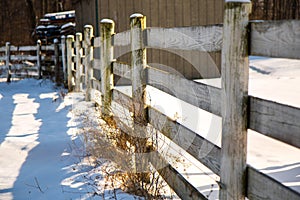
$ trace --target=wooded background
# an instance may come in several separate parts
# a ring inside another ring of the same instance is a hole
[[[121,32],[129,29],[129,16],[134,13],[138,12],[147,16],[147,27],[171,27],[194,26],[223,23],[223,14],[224,0],[26,0],[22,1],[18,0],[1,0],[0,3],[0,45],[3,46],[8,41],[15,45],[30,45],[37,44],[33,35],[34,28],[40,19],[45,13],[76,9],[76,30],[82,32],[84,25],[89,24],[94,26],[95,35],[99,36],[99,21],[104,18],[108,18],[113,19],[116,23],[116,32]],[[193,52],[187,56],[185,51],[178,54],[185,54],[185,59],[173,52],[149,49],[148,52],[148,62],[157,67],[164,68],[167,66],[171,66],[178,72],[189,78],[201,78],[218,77],[220,74],[220,53],[205,54],[197,52]],[[267,20],[296,19],[300,19],[300,0],[252,0],[253,8],[251,19]],[[197,67],[201,69],[201,76],[199,70],[191,66],[190,62],[197,63]],[[124,55],[120,60],[128,61],[128,55]]]
[[[0,46],[4,46],[6,42],[10,42],[14,45],[32,45],[36,44],[36,40],[33,36],[33,31],[39,20],[45,13],[56,12],[67,10],[72,10],[74,7],[71,0],[0,0]]]

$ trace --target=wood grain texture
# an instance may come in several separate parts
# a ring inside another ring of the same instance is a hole
[[[129,46],[131,43],[130,34],[130,30],[122,32],[121,32],[114,35],[113,34],[112,41],[112,45],[115,46]]]
[[[83,71],[83,67],[81,61],[81,60],[83,53],[82,44],[81,46],[82,40],[82,35],[81,33],[77,33],[76,36],[75,46],[76,50],[76,54],[75,61],[76,59],[75,65],[76,71],[75,88],[75,92],[80,92],[82,90],[81,85],[81,76]]]
[[[93,58],[93,48],[92,44],[93,32],[93,27],[90,25],[86,25],[84,28],[84,47],[85,59],[84,63],[85,67],[85,78],[86,91],[85,100],[87,101],[91,101],[91,95],[92,83],[91,79],[93,78],[93,68],[92,64]]]
[[[9,48],[12,48],[9,50],[14,51],[20,51],[24,52],[29,51],[36,51],[36,46],[13,46],[13,45]],[[44,51],[54,51],[54,45],[43,45],[42,47],[41,45],[41,50]],[[5,48],[7,47],[3,46],[1,47],[0,48],[0,52],[5,52]]]
[[[35,61],[37,60],[37,56],[35,55],[36,56],[30,55],[10,55],[10,61],[24,61],[26,60],[31,61]],[[0,56],[0,60],[6,60],[6,56]],[[42,56],[41,58],[42,60],[46,57]]]
[[[300,29],[300,20],[285,20],[283,21],[271,21],[255,22],[251,23],[251,44],[250,42],[251,55],[267,56],[274,57],[279,57],[300,59],[300,33],[299,35]]]
[[[74,64],[72,60],[72,59],[74,55],[74,50],[72,46],[73,46],[74,38],[74,36],[69,35],[66,40],[67,57],[67,76],[68,90],[70,93],[73,89],[73,74]]]
[[[93,44],[94,48],[102,47],[101,46],[101,37],[95,37],[93,40]]]
[[[220,174],[220,158],[221,152],[220,148],[207,140],[201,136],[195,133],[182,125],[156,110],[150,107],[148,110],[149,123],[171,140],[176,144],[185,150],[193,156],[203,164],[205,165],[211,170],[218,175]]]
[[[101,63],[100,67],[101,75],[101,88],[102,97],[101,99],[102,103],[101,112],[102,110],[101,116],[105,119],[111,116],[112,89],[113,87],[112,72],[113,52],[113,47],[111,43],[112,37],[115,31],[115,25],[113,21],[111,20],[102,20],[100,24],[101,47],[100,54],[100,59]]]
[[[200,83],[197,83],[166,72],[160,71],[150,67],[148,69],[148,79],[147,84],[159,89],[175,97],[195,106],[212,113],[216,115],[221,116],[221,89],[217,88]]]
[[[157,170],[162,177],[174,191],[181,199],[188,200],[207,200],[207,198],[202,194],[190,183],[174,168],[157,152],[151,152],[150,160],[155,169]]]
[[[168,49],[194,50],[209,52],[221,51],[222,45],[222,30],[223,30],[221,25],[214,25],[212,26],[202,26],[192,27],[170,28],[149,28],[145,31],[147,31],[147,42],[146,46],[149,48]]]
[[[114,62],[113,65],[113,74],[117,75],[121,77],[128,78],[126,79],[131,79],[132,77],[132,71],[131,66],[124,63]]]
[[[251,10],[251,1],[247,2],[227,2],[225,5],[224,28],[223,36],[222,59],[222,120],[221,171],[220,177],[221,181],[221,185],[225,185],[220,190],[220,199],[224,200],[228,199],[243,200],[245,199],[245,194],[246,182],[245,178],[246,172],[247,144],[247,116],[248,112],[247,108],[248,104],[248,91],[249,71],[248,48],[248,28],[249,14]]]
[[[112,100],[123,106],[123,107],[131,112],[133,111],[133,107],[132,98],[129,96],[115,89],[113,90],[112,91]]]
[[[299,121],[300,117],[300,108],[298,108],[269,101],[254,97],[250,97],[249,100],[250,111],[249,128],[254,130],[265,135],[281,141],[296,147],[300,148],[300,125]]]
[[[281,183],[265,174],[262,173],[248,165],[247,170],[248,183],[247,188],[247,197],[252,200],[260,200],[264,199],[281,200],[285,199],[292,200],[299,200],[300,198],[300,194],[293,190],[288,187],[285,186]]]

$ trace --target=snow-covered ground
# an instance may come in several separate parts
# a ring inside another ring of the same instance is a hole
[[[8,84],[0,82],[0,200],[17,199],[113,199],[117,193],[118,199],[135,199],[135,197],[124,193],[119,190],[115,191],[105,187],[106,183],[100,178],[97,182],[104,192],[102,196],[93,186],[96,177],[103,177],[100,169],[94,167],[86,160],[82,159],[85,154],[81,138],[77,134],[78,128],[82,126],[80,118],[77,114],[79,108],[91,109],[92,104],[79,103],[83,98],[81,94],[69,94],[63,98],[64,92],[59,89],[55,89],[50,81],[40,81],[30,79]],[[275,59],[252,57],[250,65],[250,74],[249,93],[252,95],[290,105],[300,107],[300,60]],[[280,181],[300,193],[300,150],[249,130],[248,137],[248,163]],[[202,135],[216,144],[220,146],[221,119],[206,112],[202,111],[182,102],[176,101],[167,95],[159,92],[149,86],[149,91],[151,95],[151,104],[188,127]],[[212,173],[187,154],[181,154],[181,161],[187,163],[181,166],[177,163],[177,169],[183,173],[197,188],[213,199],[218,198],[218,177]],[[220,79],[205,80],[205,82],[220,87]],[[179,151],[174,145],[165,145],[168,150]],[[129,92],[129,87],[121,90]],[[94,196],[97,192],[101,196]],[[190,163],[197,163],[196,166]]]
[[[132,196],[126,194],[119,190],[112,190],[106,183],[100,168],[94,168],[92,164],[87,160],[83,159],[85,155],[84,146],[81,139],[77,134],[78,128],[82,126],[80,122],[80,115],[75,114],[77,109],[83,107],[87,108],[93,106],[93,104],[83,104],[78,102],[83,100],[83,94],[70,94],[62,98],[65,94],[63,90],[55,89],[50,81],[39,81],[32,79],[28,79],[8,84],[4,82],[0,83],[0,191],[0,199],[3,200],[43,199],[41,200],[54,199],[109,199],[117,195],[118,199],[137,199]],[[99,185],[104,187],[98,189],[94,188],[95,182]]]

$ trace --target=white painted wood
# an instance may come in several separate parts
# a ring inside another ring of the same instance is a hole
[[[112,45],[115,46],[127,46],[131,45],[130,35],[131,33],[129,29],[128,31],[126,31],[113,35],[112,41]]]
[[[299,35],[300,29],[300,20],[284,20],[282,21],[265,21],[255,22],[251,23],[251,44],[250,42],[251,55],[267,56],[272,57],[279,57],[300,59],[300,33]]]
[[[93,69],[101,70],[101,60],[99,59],[95,59],[94,57],[93,64]]]
[[[146,97],[146,71],[147,65],[146,54],[146,50],[143,43],[143,31],[146,27],[146,17],[142,15],[133,15],[130,19],[131,35],[131,54],[132,78],[131,76],[132,84],[132,89],[133,111],[133,131],[129,133],[135,138],[136,142],[132,144],[135,150],[134,167],[134,172],[146,172],[144,171],[139,171],[147,169],[148,163],[144,160],[142,155],[146,152],[146,148],[147,138],[146,140],[147,132],[147,120]]]
[[[300,125],[299,121],[300,117],[300,109],[294,107],[273,102],[261,99],[254,97],[249,98],[250,113],[249,124],[249,128],[254,130],[265,135],[281,141],[296,147],[300,148]]]
[[[165,72],[149,67],[147,69],[147,78],[148,76],[147,84],[159,89],[175,97],[195,106],[219,116],[221,116],[221,89],[217,88],[201,83],[199,83]]]
[[[131,66],[124,63],[114,62],[113,65],[113,74],[117,75],[121,77],[128,78],[126,79],[131,79],[132,77],[132,71]]]
[[[5,57],[6,55],[5,59],[5,63],[7,71],[7,82],[11,82],[11,70],[10,61],[11,57],[10,46],[11,46],[9,42],[6,42]]]
[[[30,51],[36,51],[36,46],[11,46],[11,51],[23,51],[21,52]],[[43,45],[42,47],[41,45],[41,50],[44,51],[53,51],[55,50],[54,45]],[[5,52],[6,47],[5,46],[1,46],[3,47],[0,47],[0,52]]]
[[[146,70],[147,66],[146,59],[146,50],[143,44],[143,31],[146,26],[146,17],[138,15],[132,15],[135,16],[141,16],[139,17],[134,17],[130,19],[131,29],[131,51],[132,59],[131,63],[132,69],[131,77],[132,81],[132,93],[134,105],[134,119],[138,121],[135,123],[143,125],[147,122],[146,117],[147,113],[145,111],[145,107],[146,98],[145,100],[146,86]]]
[[[63,77],[62,76],[62,71],[59,59],[60,57],[59,41],[56,38],[54,41],[54,56],[55,72],[55,81],[57,86],[61,86],[62,84]]]
[[[260,172],[256,169],[255,169],[248,165],[247,169],[248,175],[247,174],[248,179],[247,190],[247,197],[252,200],[260,200],[264,199],[281,200],[285,199],[292,200],[299,200],[300,198],[300,194],[272,178]]]
[[[115,30],[114,31],[115,26],[114,22],[110,20],[104,20],[101,20],[100,28],[101,40],[101,44],[100,59],[101,63],[100,67],[101,71],[101,82],[102,104],[102,116],[104,119],[112,116],[111,108],[112,96],[112,90],[113,86],[112,73],[113,51],[113,48],[111,40]]]
[[[222,47],[222,25],[214,25],[212,26],[201,26],[193,27],[171,28],[151,28],[146,30],[147,36],[147,41],[146,45],[148,48],[169,49],[191,50],[195,50],[207,52],[211,52],[220,51]]]
[[[151,163],[158,172],[168,184],[181,199],[188,200],[207,200],[207,198],[202,194],[190,183],[174,168],[157,152],[151,152],[150,157],[150,159]]]
[[[55,49],[54,45],[44,45],[40,48],[44,51],[54,51]]]
[[[68,35],[66,40],[67,58],[67,80],[68,90],[69,92],[73,91],[73,74],[74,66],[73,59],[72,59],[74,55],[73,45],[74,41],[74,36],[72,35]]]
[[[66,52],[66,40],[65,36],[62,36],[61,39],[61,46],[62,56],[62,60],[63,76],[63,81],[65,85],[67,82],[67,59],[66,55],[67,57]]]
[[[85,59],[84,63],[85,67],[85,81],[86,89],[85,100],[87,101],[91,101],[91,91],[92,87],[93,69],[92,63],[93,61],[93,48],[92,44],[93,32],[93,27],[90,25],[86,25],[84,28],[84,39]]]
[[[94,40],[94,46],[93,44],[94,48],[96,48],[101,47],[101,37],[95,37]]]
[[[37,41],[36,52],[36,56],[38,71],[38,78],[41,79],[42,77],[42,73],[41,58],[41,41],[39,40]]]
[[[220,199],[224,200],[228,199],[241,200],[245,200],[246,174],[247,142],[247,115],[248,93],[249,68],[248,53],[248,48],[247,41],[249,13],[251,12],[251,3],[243,3],[229,2],[225,4],[225,10],[223,34],[222,61],[222,128],[221,163],[220,186]]]
[[[163,134],[194,157],[211,170],[218,175],[220,174],[220,161],[221,149],[201,136],[197,134],[175,121],[166,116],[153,108],[148,108],[149,123],[152,125]]]
[[[83,56],[82,42],[82,34],[80,33],[76,33],[76,43],[75,41],[76,55],[75,60],[76,60],[75,64],[76,68],[76,72],[75,87],[75,92],[80,92],[82,90],[81,77],[81,76],[83,72],[83,66],[81,62],[82,54]]]

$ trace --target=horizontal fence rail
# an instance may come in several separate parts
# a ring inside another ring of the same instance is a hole
[[[52,62],[58,69],[60,55],[59,46],[57,42],[52,45],[45,45],[47,46],[41,45],[41,41],[38,41],[36,46],[14,46],[7,42],[5,47],[0,47],[0,59],[6,63],[1,68],[1,70],[6,70],[7,72],[6,77],[7,75],[7,81],[10,82],[10,77],[14,74],[19,77],[26,76],[38,76],[40,79],[42,76],[42,71],[49,71],[46,66],[41,63],[44,62]]]
[[[86,47],[98,49],[98,54],[92,58],[82,54],[82,67],[86,69],[81,71],[78,79],[72,76],[73,84],[82,84],[87,93],[95,93],[90,98],[102,106],[102,111],[106,117],[113,116],[120,128],[126,133],[132,132],[132,126],[136,130],[145,131],[145,127],[150,125],[207,167],[215,174],[221,177],[219,184],[220,190],[220,199],[225,199],[232,194],[236,200],[246,196],[250,199],[300,199],[300,194],[256,169],[246,164],[245,160],[237,161],[243,163],[240,167],[230,171],[231,162],[227,163],[228,159],[236,163],[239,155],[225,153],[229,149],[242,152],[246,155],[246,144],[242,145],[243,149],[239,149],[247,134],[247,129],[251,129],[269,137],[276,139],[298,148],[300,147],[300,127],[299,123],[300,115],[300,108],[290,106],[254,97],[248,95],[248,75],[248,55],[258,55],[279,57],[298,58],[300,42],[298,32],[300,21],[282,21],[278,22],[266,21],[259,21],[249,22],[246,16],[249,5],[245,2],[228,2],[226,8],[227,21],[222,25],[216,25],[193,27],[165,28],[146,28],[143,15],[137,14],[131,16],[131,30],[121,33],[114,33],[114,22],[106,19],[101,22],[102,37],[90,38],[84,37]],[[190,51],[218,52],[222,50],[225,67],[222,68],[222,88],[218,88],[186,79],[180,76],[148,66],[145,60],[146,48],[170,49]],[[182,101],[220,117],[227,122],[222,124],[223,130],[222,141],[225,137],[221,148],[187,127],[146,103],[147,86],[152,86]],[[177,194],[181,199],[207,199],[171,165],[165,159],[159,152],[154,152],[150,158],[150,162]],[[114,48],[123,47],[129,48],[132,55],[132,62],[128,64],[119,62],[115,60],[119,55],[113,55]],[[129,95],[121,92],[114,84],[114,77],[119,77],[130,80]],[[117,104],[130,115],[130,124],[115,112],[111,113],[113,103]],[[238,120],[242,119],[244,135],[240,135],[239,131],[226,127],[234,124],[234,117]],[[91,64],[94,74],[89,79],[86,75],[87,69]],[[235,24],[231,23],[230,16],[239,21]],[[239,191],[231,187],[240,184]],[[230,102],[231,97],[241,102]],[[247,51],[247,41],[251,51]],[[90,83],[91,91],[86,90]],[[231,132],[237,132],[234,138]],[[223,88],[232,87],[227,91]],[[239,48],[239,53],[233,50]],[[68,59],[68,63],[75,60]],[[229,119],[229,113],[233,118]],[[224,131],[228,134],[224,137]],[[140,30],[136,28],[140,25]]]

